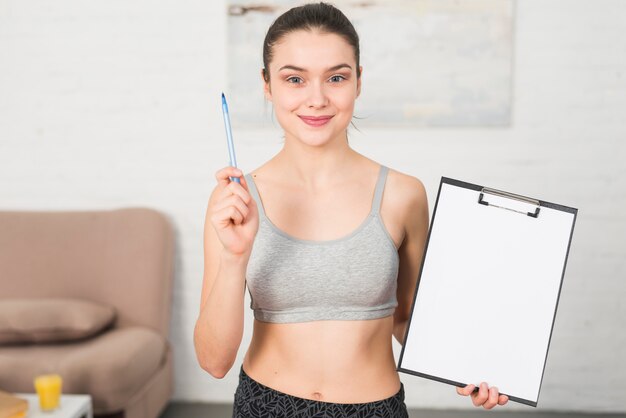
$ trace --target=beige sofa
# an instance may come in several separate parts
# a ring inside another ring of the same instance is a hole
[[[69,299],[87,301],[114,312],[113,321],[94,335],[79,340],[17,343],[0,343],[0,389],[11,392],[34,392],[33,377],[40,374],[57,373],[63,376],[63,393],[87,393],[92,394],[94,413],[101,416],[112,415],[129,418],[151,418],[159,416],[172,395],[172,354],[168,336],[171,306],[174,256],[174,234],[170,223],[163,214],[149,208],[126,208],[106,211],[0,211],[0,303],[5,302],[5,323],[27,322],[29,315],[17,314],[9,321],[11,301],[31,301]]]

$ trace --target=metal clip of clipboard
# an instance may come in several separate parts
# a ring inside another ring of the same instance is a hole
[[[495,189],[483,187],[479,196],[478,203],[488,206],[493,206],[499,208],[508,210],[520,213],[525,214],[531,217],[537,218],[540,210],[540,201],[523,196]],[[501,197],[513,199],[519,201],[537,206],[534,213],[532,212],[527,212],[505,207],[493,204],[488,202],[483,199],[485,193],[490,194]]]

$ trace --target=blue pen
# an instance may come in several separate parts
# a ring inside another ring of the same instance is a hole
[[[224,93],[222,93],[222,106],[223,116],[227,138],[229,155],[230,157],[230,165],[237,168],[233,141],[228,108]],[[236,181],[234,182],[240,183],[239,177],[230,177],[231,181]]]

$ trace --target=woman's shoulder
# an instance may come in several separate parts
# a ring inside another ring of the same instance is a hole
[[[272,177],[272,173],[277,170],[275,170],[271,163],[273,160],[269,160],[256,167],[244,173],[247,176],[254,178],[258,176],[264,177],[264,178],[268,177]]]
[[[244,176],[248,179],[252,179],[253,183],[255,183],[255,187],[256,185],[257,178],[261,172],[262,174],[263,172],[262,170],[263,166],[260,166],[246,172],[244,172]],[[260,176],[263,177],[267,177],[264,175]]]
[[[396,193],[407,196],[413,196],[418,197],[425,194],[425,187],[422,181],[417,177],[400,171],[391,167],[388,167],[388,178],[386,187],[393,188]]]
[[[381,214],[386,222],[387,229],[401,238],[398,242],[397,248],[400,247],[409,233],[420,227],[420,222],[428,216],[428,202],[425,188],[421,180],[417,177],[389,167],[385,185],[381,210]]]
[[[400,171],[388,166],[388,173],[385,188],[388,192],[386,198],[387,202],[391,205],[397,208],[402,212],[411,212],[419,208],[427,207],[427,196],[425,187],[422,181],[417,177]]]

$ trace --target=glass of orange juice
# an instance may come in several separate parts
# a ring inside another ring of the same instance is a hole
[[[62,379],[60,375],[56,374],[47,374],[35,377],[34,384],[39,400],[41,410],[46,411],[50,411],[59,407],[62,388]]]

